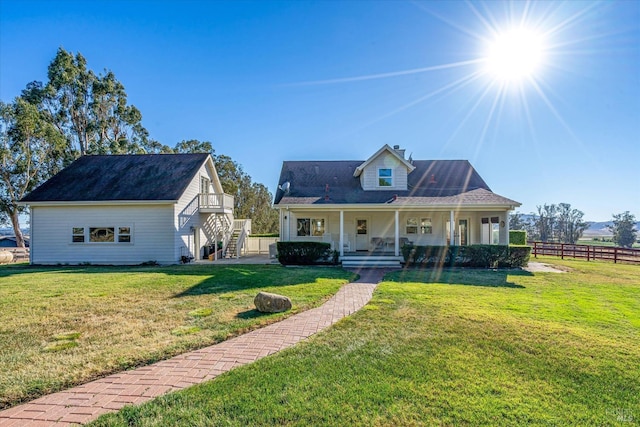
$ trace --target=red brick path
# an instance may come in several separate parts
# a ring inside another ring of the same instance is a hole
[[[382,270],[362,270],[360,279],[341,288],[337,294],[320,307],[293,316],[282,321],[206,348],[183,354],[167,360],[133,370],[119,373],[67,390],[42,397],[25,404],[0,412],[0,427],[19,426],[62,426],[89,422],[104,413],[117,411],[126,405],[142,403],[161,395],[212,379],[238,366],[244,365],[291,346],[357,311],[369,301],[375,287],[384,274]]]

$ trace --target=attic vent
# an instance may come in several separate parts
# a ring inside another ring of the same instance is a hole
[[[437,183],[436,178],[435,180],[435,176],[436,175],[432,174],[429,180],[429,184],[433,184]]]
[[[319,174],[319,167],[318,165],[314,165],[315,174]]]

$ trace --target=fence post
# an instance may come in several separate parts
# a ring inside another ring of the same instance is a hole
[[[618,247],[616,247],[618,246],[614,247],[614,263],[617,263],[617,257],[618,251]]]
[[[537,258],[537,243],[539,242],[534,242],[534,258]]]
[[[564,245],[565,244],[561,243],[561,259],[564,259]]]

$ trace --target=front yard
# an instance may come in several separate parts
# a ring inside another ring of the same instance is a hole
[[[66,267],[34,268],[24,265],[0,266],[0,410],[19,402],[85,382],[110,373],[153,362],[190,350],[206,346],[303,310],[319,305],[355,276],[340,269],[326,268],[285,268],[278,266],[224,266],[197,265],[162,267]],[[262,315],[254,310],[253,297],[262,290],[284,294],[292,298],[293,310],[286,314]]]
[[[386,281],[378,286],[372,301],[361,311],[295,347],[224,374],[213,381],[99,418],[93,426],[267,425],[465,425],[469,426],[638,425],[640,417],[640,266],[546,258],[542,261],[570,269],[565,274],[483,270],[399,271],[386,275]]]

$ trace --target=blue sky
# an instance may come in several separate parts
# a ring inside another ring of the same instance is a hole
[[[529,213],[541,204],[566,202],[585,212],[586,219],[600,221],[628,209],[640,219],[640,1],[569,2],[291,1],[282,2],[164,1],[0,1],[0,99],[8,103],[32,80],[46,81],[46,70],[58,47],[83,54],[94,71],[112,70],[125,87],[131,103],[141,109],[144,124],[153,138],[171,146],[183,139],[211,140],[218,154],[230,155],[256,180],[275,190],[282,160],[366,159],[384,144],[403,146],[414,159],[469,159],[495,192],[522,202],[521,212]],[[516,23],[532,29],[544,39],[544,57],[533,76],[504,86],[491,75],[479,73],[492,31],[500,33]]]

